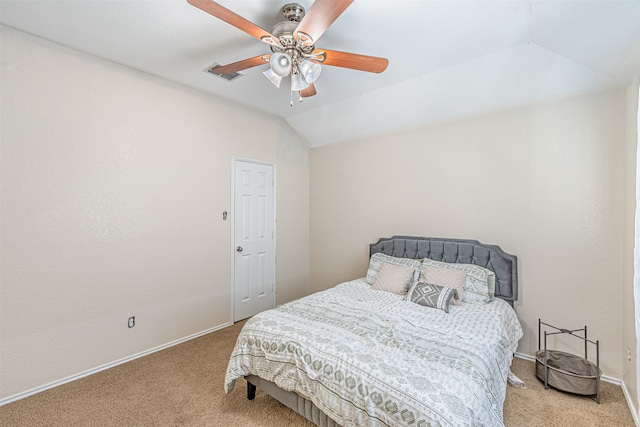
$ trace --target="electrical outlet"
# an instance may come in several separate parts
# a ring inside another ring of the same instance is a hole
[[[628,361],[630,362],[632,361],[632,357],[631,348],[629,345],[628,350]]]
[[[133,328],[135,325],[135,316],[133,316],[128,319],[128,326],[129,328]]]

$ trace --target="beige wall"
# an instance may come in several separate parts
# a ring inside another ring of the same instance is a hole
[[[313,149],[311,153],[311,291],[321,290],[341,281],[365,275],[368,257],[368,243],[394,235],[411,235],[474,239],[501,246],[504,250],[519,257],[520,297],[516,307],[525,332],[518,351],[532,356],[537,348],[537,318],[563,328],[576,328],[588,325],[591,337],[601,341],[601,358],[604,375],[622,379],[623,317],[623,238],[625,118],[625,92],[617,91],[513,110],[406,132]],[[581,351],[580,342],[566,349]],[[550,346],[562,345],[551,339]]]
[[[623,360],[623,380],[636,415],[639,413],[638,400],[637,359],[636,316],[634,289],[634,261],[636,198],[636,175],[638,130],[638,82],[626,89],[625,152],[625,175],[624,240],[624,266],[623,307],[624,318],[623,337],[623,347],[621,353]],[[631,352],[631,361],[628,360],[629,348]]]
[[[231,221],[222,221],[222,211],[230,211],[231,159],[235,156],[276,163],[277,182],[277,300],[279,304],[308,293],[309,147],[283,121],[1,26],[1,177],[0,400],[230,322]],[[136,315],[136,328],[127,329],[127,317]]]

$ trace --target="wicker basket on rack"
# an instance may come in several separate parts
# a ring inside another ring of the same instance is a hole
[[[546,361],[548,374],[547,384],[555,388],[564,391],[582,395],[596,395],[598,391],[597,386],[598,379],[601,374],[595,364],[581,357],[565,352],[554,350],[547,350],[547,357]],[[536,375],[541,381],[545,382],[545,353],[543,349],[536,352]]]

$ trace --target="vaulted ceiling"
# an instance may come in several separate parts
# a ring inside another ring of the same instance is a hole
[[[326,31],[316,45],[328,49],[389,58],[389,66],[382,75],[325,65],[315,85],[319,94],[290,105],[291,93],[286,84],[276,89],[262,74],[268,64],[243,71],[241,77],[232,82],[203,71],[215,63],[225,64],[270,52],[269,47],[236,28],[190,5],[186,0],[73,0],[19,1],[0,0],[0,20],[2,24],[105,59],[283,118],[314,147],[539,102],[626,86],[640,76],[640,0],[575,1],[456,1],[356,0]],[[279,9],[293,0],[219,0],[222,5],[269,31],[280,20]],[[308,10],[313,0],[297,1]]]

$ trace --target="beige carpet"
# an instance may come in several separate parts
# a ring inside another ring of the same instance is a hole
[[[14,426],[222,426],[227,427],[244,426],[313,426],[309,422],[258,390],[255,401],[246,401],[246,385],[241,381],[232,393],[225,395],[223,389],[224,372],[233,344],[242,324],[233,326],[168,349],[4,406],[0,408],[0,425],[5,427]],[[505,405],[505,423],[507,427],[528,426],[583,426],[606,427],[634,426],[633,420],[620,387],[604,382],[602,386],[602,403],[599,405],[589,398],[548,390],[535,378],[533,362],[516,359],[513,366],[513,372],[526,382],[528,389],[508,387]]]

